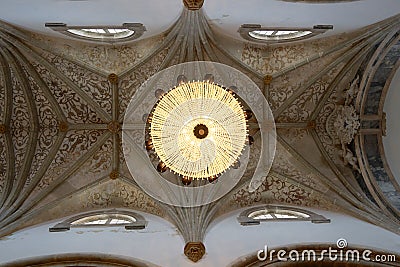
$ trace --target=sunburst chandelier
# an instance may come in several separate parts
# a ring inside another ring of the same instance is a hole
[[[232,190],[244,176],[250,174],[251,178],[248,185],[249,192],[253,192],[262,185],[272,165],[276,146],[276,134],[273,114],[263,94],[254,81],[236,69],[220,63],[207,61],[194,61],[175,65],[158,72],[152,76],[137,89],[126,109],[122,131],[122,142],[125,160],[130,173],[140,187],[153,198],[169,205],[184,207],[199,207],[210,203],[222,197]],[[252,138],[249,134],[257,134],[257,138]]]
[[[194,81],[182,83],[161,96],[149,117],[149,127],[150,139],[147,145],[151,145],[160,160],[161,169],[165,170],[167,168],[183,177],[182,182],[190,183],[191,179],[205,179],[214,180],[236,162],[246,144],[247,134],[246,113],[233,92],[208,81]]]

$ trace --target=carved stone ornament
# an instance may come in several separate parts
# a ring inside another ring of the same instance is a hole
[[[6,133],[7,129],[7,127],[5,125],[1,124],[0,125],[0,134],[2,134]]]
[[[113,170],[110,174],[110,179],[114,180],[118,178],[119,176],[119,172],[117,170]]]
[[[359,76],[357,75],[355,79],[350,83],[349,89],[348,89],[344,91],[345,103],[346,106],[350,105],[357,96],[358,92],[359,92],[359,88],[358,84],[359,80]]]
[[[307,125],[307,129],[315,129],[316,127],[316,121],[315,120],[312,120],[308,121]]]
[[[203,256],[205,253],[205,247],[203,243],[201,242],[189,242],[185,245],[184,249],[184,253],[191,261],[196,262],[200,260]]]
[[[269,85],[272,81],[273,79],[272,75],[266,75],[264,78],[264,83],[265,85]]]
[[[342,151],[342,155],[344,164],[346,165],[350,165],[352,168],[360,173],[362,173],[361,172],[358,166],[358,162],[357,157],[355,157],[350,149],[346,147],[344,147]]]
[[[183,0],[183,2],[186,8],[188,8],[188,9],[193,11],[198,10],[203,6],[204,0]]]
[[[119,133],[117,132],[121,129],[120,124],[118,121],[111,121],[107,126],[108,130],[112,133]]]
[[[346,145],[351,143],[358,130],[360,126],[359,116],[358,116],[354,107],[352,106],[344,106],[340,105],[335,107],[335,109],[328,118],[326,122],[326,129],[331,138],[335,144],[342,144],[342,146]]]
[[[69,128],[69,126],[67,122],[61,121],[63,122],[59,122],[58,128],[60,132],[67,132]]]
[[[114,84],[118,83],[118,75],[114,73],[110,73],[112,74],[109,74],[108,79],[112,84]]]

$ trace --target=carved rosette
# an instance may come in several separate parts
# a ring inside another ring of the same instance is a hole
[[[203,6],[204,0],[183,0],[183,2],[186,8],[193,11],[198,10]]]
[[[114,133],[114,134],[119,132],[120,128],[121,130],[120,123],[117,121],[111,121],[107,126],[108,130],[112,133]]]
[[[201,242],[189,242],[185,245],[184,249],[184,253],[191,261],[196,262],[200,260],[203,256],[205,253],[205,247],[203,243]]]
[[[360,121],[355,109],[353,106],[344,106],[340,105],[335,107],[335,109],[328,118],[326,122],[326,129],[331,138],[335,144],[339,144],[346,145],[351,143],[357,133],[360,126]]]
[[[113,170],[110,174],[109,177],[110,175],[110,179],[114,180],[119,178],[119,172],[117,170]]]
[[[59,122],[58,128],[60,132],[67,132],[69,128],[69,126],[67,122],[61,121],[63,122]]]

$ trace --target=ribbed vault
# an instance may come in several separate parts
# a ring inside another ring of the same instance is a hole
[[[0,24],[0,179],[0,237],[27,226],[97,208],[120,207],[136,209],[167,218],[177,226],[186,242],[202,242],[208,226],[213,219],[235,209],[259,203],[276,203],[315,207],[346,213],[398,233],[399,213],[384,209],[368,197],[368,193],[356,178],[359,167],[353,152],[353,140],[359,128],[344,128],[342,132],[331,126],[344,119],[358,120],[357,109],[352,117],[344,111],[354,109],[356,94],[350,90],[358,86],[364,59],[371,57],[375,48],[391,34],[399,29],[399,17],[394,17],[349,34],[301,43],[270,46],[262,46],[230,40],[213,32],[202,10],[192,11],[184,9],[179,19],[166,33],[152,39],[116,46],[90,44],[54,39],[23,31],[4,23]],[[256,192],[250,193],[247,188],[260,148],[257,128],[251,128],[255,139],[247,171],[235,189],[218,202],[197,208],[167,207],[146,195],[136,184],[126,167],[121,149],[121,126],[125,110],[132,96],[145,80],[160,70],[178,63],[200,60],[220,62],[235,67],[250,77],[260,88],[269,102],[274,113],[278,135],[277,151],[271,172]]]

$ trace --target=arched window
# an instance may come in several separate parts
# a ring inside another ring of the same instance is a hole
[[[258,24],[244,24],[239,28],[239,32],[242,37],[247,40],[256,42],[273,43],[279,43],[286,42],[295,41],[312,37],[321,34],[330,29],[334,29],[332,25],[316,25],[311,28],[277,28],[263,27]]]
[[[239,215],[238,220],[241,225],[257,225],[261,222],[270,221],[310,221],[313,223],[329,223],[330,220],[321,215],[317,214],[313,212],[298,208],[282,206],[266,205],[251,208],[244,211]]]
[[[285,40],[296,39],[312,34],[312,31],[308,30],[278,30],[274,29],[276,30],[254,30],[249,32],[249,36],[260,40],[273,41]]]
[[[92,226],[117,226],[130,224],[136,222],[136,218],[131,215],[122,214],[118,213],[108,213],[104,214],[98,214],[84,217],[71,222],[71,226],[77,227]]]
[[[107,210],[91,212],[78,215],[70,218],[48,229],[51,232],[68,231],[72,227],[93,227],[122,226],[129,230],[133,230],[144,229],[147,223],[142,215],[129,211],[123,210],[114,209],[110,210]]]
[[[139,38],[147,29],[140,23],[124,23],[120,26],[69,26],[64,23],[46,23],[45,26],[50,28],[62,34],[72,37],[80,39],[93,41],[98,42],[107,42],[111,43],[127,41],[133,40]]]
[[[125,28],[103,27],[95,27],[97,28],[92,28],[72,29],[68,29],[67,31],[72,34],[82,37],[90,38],[95,39],[104,40],[111,39],[109,40],[122,39],[127,38],[131,36],[135,33],[135,32],[136,31]]]

